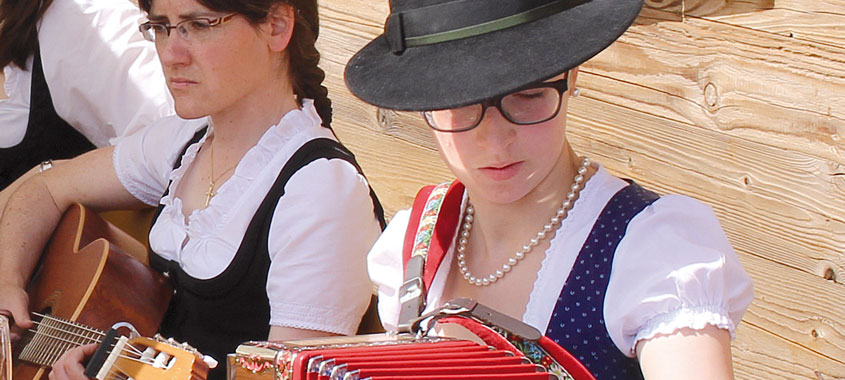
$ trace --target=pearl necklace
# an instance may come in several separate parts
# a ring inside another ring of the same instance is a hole
[[[590,163],[589,158],[584,157],[575,177],[572,185],[562,205],[548,223],[519,251],[497,270],[493,273],[486,276],[477,277],[468,270],[466,256],[466,250],[474,217],[474,208],[468,200],[461,233],[457,249],[457,265],[464,279],[472,285],[481,286],[486,286],[496,282],[503,277],[529,253],[552,231],[556,228],[567,215],[582,188],[586,173]]]

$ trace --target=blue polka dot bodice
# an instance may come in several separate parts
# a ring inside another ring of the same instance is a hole
[[[615,250],[625,234],[629,222],[638,213],[657,199],[658,195],[632,183],[618,192],[607,204],[597,220],[580,252],[557,301],[546,335],[571,353],[582,362],[597,380],[630,379],[643,379],[638,361],[623,354],[611,340],[604,321],[604,299],[610,275]]]

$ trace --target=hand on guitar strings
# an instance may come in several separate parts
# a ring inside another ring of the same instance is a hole
[[[88,358],[94,354],[98,346],[97,344],[87,344],[71,349],[66,352],[55,362],[49,375],[49,380],[91,380],[84,374],[85,368],[84,363]]]
[[[23,332],[32,327],[33,325],[28,312],[28,297],[25,291],[21,288],[12,285],[4,284],[0,284],[0,315],[4,315],[11,320],[10,333],[10,339],[13,345],[20,340]]]

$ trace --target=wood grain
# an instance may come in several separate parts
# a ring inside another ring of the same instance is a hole
[[[662,193],[684,193],[712,206],[745,267],[755,281],[755,297],[733,343],[737,379],[845,379],[845,197],[845,50],[841,42],[845,3],[840,1],[774,0],[652,0],[623,39],[583,66],[579,81],[583,96],[571,102],[568,137],[577,151],[595,158],[616,175],[632,178]],[[335,110],[335,130],[356,153],[389,212],[408,206],[419,185],[444,181],[451,177],[435,150],[429,130],[417,114],[379,110],[361,103],[343,87],[343,62],[379,32],[387,13],[386,2],[338,0],[321,2],[323,32],[320,42]]]

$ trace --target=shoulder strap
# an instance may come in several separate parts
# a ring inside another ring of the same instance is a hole
[[[173,170],[177,169],[181,166],[183,158],[187,151],[190,146],[199,142],[206,133],[208,129],[208,125],[207,125],[200,129],[199,129],[185,145],[175,161],[173,166]],[[169,181],[164,193],[163,193],[161,197],[162,198],[168,195],[170,187],[170,183]]]
[[[320,158],[333,159],[342,159],[348,162],[354,166],[360,175],[364,175],[353,154],[339,142],[328,138],[316,138],[305,143],[293,154],[283,168],[274,184],[268,192],[268,195],[273,195],[273,197],[268,196],[259,208],[260,209],[271,206],[270,209],[275,209],[275,205],[284,193],[284,188],[288,181],[299,169]],[[370,185],[369,189],[371,198],[373,203],[374,213],[383,231],[386,225],[383,208],[374,191]],[[267,202],[271,202],[268,206]],[[273,215],[271,211],[269,215]]]
[[[457,180],[452,183],[445,183],[435,186],[428,186],[420,190],[414,202],[406,232],[403,248],[404,281],[399,291],[399,295],[402,302],[400,310],[399,329],[403,331],[410,327],[410,322],[418,317],[425,307],[425,295],[445,255],[452,243],[460,218],[460,208],[465,187]]]

